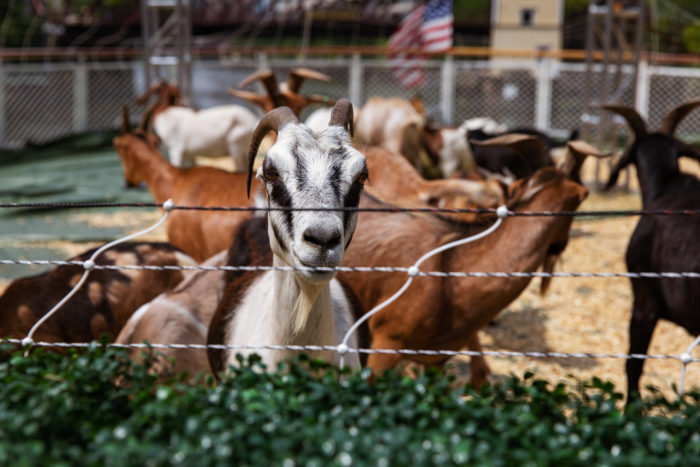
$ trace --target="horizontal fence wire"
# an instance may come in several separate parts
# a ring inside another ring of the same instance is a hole
[[[165,349],[206,350],[210,349],[223,350],[266,350],[317,351],[333,351],[341,353],[382,354],[393,354],[411,356],[444,356],[448,357],[467,356],[513,357],[532,358],[587,358],[641,360],[677,360],[685,364],[700,362],[700,358],[692,358],[688,359],[682,355],[662,355],[599,353],[575,352],[571,353],[557,352],[548,352],[486,351],[461,350],[459,351],[414,349],[386,349],[346,348],[341,352],[338,346],[300,345],[234,345],[212,344],[178,344],[136,343],[129,344],[107,343],[106,347],[130,349]],[[71,343],[61,342],[39,342],[31,342],[31,346],[44,347],[69,348],[88,348],[104,345],[95,341]],[[13,344],[20,345],[27,344],[21,339],[5,339],[4,341]]]
[[[496,208],[442,208],[422,207],[418,208],[396,207],[391,206],[387,207],[273,207],[251,206],[199,206],[173,205],[172,210],[223,211],[241,211],[260,212],[283,211],[308,211],[327,212],[332,211],[355,212],[380,212],[389,213],[412,212],[422,213],[483,214],[496,214]],[[555,216],[573,217],[632,216],[683,216],[700,215],[700,210],[615,210],[593,211],[513,211],[509,210],[507,216],[512,217]],[[0,208],[20,208],[35,209],[58,208],[105,208],[128,207],[162,207],[162,203],[92,203],[70,202],[53,202],[49,203],[0,203]]]
[[[89,263],[91,269],[115,270],[190,271],[266,271],[311,272],[367,272],[406,273],[418,276],[431,277],[492,278],[579,278],[583,277],[598,278],[663,278],[667,279],[700,278],[700,273],[696,272],[630,272],[624,273],[554,272],[550,273],[542,272],[495,272],[421,271],[413,272],[411,267],[301,267],[281,266],[218,266],[196,265],[102,265]],[[86,261],[38,260],[0,260],[0,265],[44,265],[67,266],[85,266]]]

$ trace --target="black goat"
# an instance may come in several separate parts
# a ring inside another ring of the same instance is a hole
[[[523,178],[531,175],[540,168],[553,165],[554,163],[550,154],[551,150],[565,146],[567,142],[561,142],[554,139],[545,133],[538,130],[527,128],[517,128],[501,134],[490,134],[480,130],[469,130],[467,137],[476,165],[494,173],[511,174],[518,178]],[[537,139],[527,143],[530,145],[526,156],[508,146],[484,144],[485,141],[498,136],[516,135],[521,134],[532,136]],[[576,140],[579,132],[574,130],[567,141]]]
[[[614,187],[621,169],[630,164],[636,165],[644,210],[700,210],[700,180],[693,175],[682,173],[678,166],[678,157],[687,156],[700,160],[700,152],[672,136],[683,118],[700,104],[698,100],[681,105],[669,112],[656,132],[649,132],[642,117],[632,108],[608,104],[601,107],[625,118],[634,133],[634,139],[612,171],[606,188]],[[629,272],[700,272],[700,218],[696,216],[642,216],[633,233],[626,251],[626,263]],[[654,330],[659,319],[668,320],[681,326],[694,336],[700,334],[700,284],[697,279],[685,278],[677,279],[631,278],[634,297],[629,333],[629,354],[646,354]],[[639,382],[645,360],[629,359],[626,364],[628,391],[628,402],[639,395]]]

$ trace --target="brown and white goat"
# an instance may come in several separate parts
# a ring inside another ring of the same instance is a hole
[[[153,95],[157,95],[157,102],[147,110],[145,115],[147,122],[152,120],[153,129],[166,147],[172,164],[178,167],[194,165],[194,157],[199,156],[217,157],[229,155],[238,169],[243,167],[246,152],[254,128],[258,120],[257,116],[245,107],[240,105],[227,105],[217,106],[197,111],[191,108],[180,105],[180,92],[174,85],[164,82],[159,82],[137,99],[137,103],[145,103]]]
[[[339,345],[353,321],[353,299],[334,277],[335,272],[304,268],[340,266],[356,226],[357,212],[338,210],[334,208],[356,207],[367,175],[364,156],[352,147],[347,128],[352,129],[352,105],[343,98],[335,106],[327,129],[317,134],[299,122],[289,107],[278,108],[265,115],[256,129],[249,155],[249,178],[252,174],[253,159],[264,136],[272,130],[278,135],[275,143],[267,153],[256,175],[265,187],[270,207],[284,209],[270,211],[268,215],[268,232],[273,265],[297,268],[293,271],[279,270],[232,275],[223,300],[210,326],[208,344],[249,345]],[[265,348],[260,350],[242,349],[241,354],[259,353],[269,369],[274,370],[278,362],[300,352]],[[236,364],[235,352],[209,348],[209,357],[212,368],[217,374]],[[231,260],[243,255],[245,263],[256,263],[245,258],[262,249],[254,243],[234,241],[231,251]],[[337,352],[325,350],[307,352],[310,356],[338,364],[340,359]],[[317,207],[330,209],[321,211],[297,211],[283,210],[296,207]],[[351,367],[359,366],[358,354],[350,354],[346,360]]]
[[[636,167],[641,189],[643,209],[650,211],[700,210],[700,180],[694,175],[680,172],[678,162],[679,157],[688,156],[700,161],[700,151],[677,139],[674,134],[682,119],[694,109],[700,107],[700,99],[675,107],[664,117],[659,131],[649,132],[643,118],[631,107],[605,104],[602,108],[624,116],[635,137],[611,172],[608,188],[614,187],[621,169],[633,163]],[[631,278],[634,299],[629,328],[629,354],[646,354],[656,325],[662,319],[673,322],[695,336],[700,335],[700,281],[692,278]],[[700,217],[691,215],[681,216],[648,216],[641,216],[629,242],[625,258],[629,272],[700,272]],[[628,388],[627,402],[637,397],[644,363],[643,359],[627,359],[626,370]]]
[[[373,349],[402,349],[459,350],[466,346],[475,351],[481,350],[477,333],[527,287],[530,278],[462,278],[416,277],[413,284],[393,303],[370,318],[369,325]],[[497,230],[480,240],[447,250],[428,259],[420,266],[423,271],[533,272],[542,267],[545,272],[551,272],[556,259],[566,246],[572,218],[568,216],[508,217]],[[422,255],[441,245],[482,231],[489,225],[474,223],[465,223],[431,214],[361,212],[352,245],[343,266],[385,266],[410,267]],[[585,154],[572,153],[579,158],[567,165],[567,171],[552,167],[541,169],[530,177],[511,183],[506,203],[511,211],[574,211],[587,195],[586,188],[573,180]],[[354,290],[365,310],[370,310],[394,294],[406,280],[405,276],[379,272],[357,273],[339,273]],[[392,368],[403,358],[430,365],[443,365],[448,358],[444,356],[403,356],[396,354],[370,354],[367,365],[376,371]],[[490,371],[483,357],[473,357],[472,362],[472,383],[481,385]],[[378,201],[364,196],[360,207],[382,206]],[[549,281],[542,280],[542,292],[546,290]]]
[[[288,106],[295,115],[299,116],[302,110],[309,105],[320,103],[333,106],[336,102],[324,96],[315,94],[311,95],[303,95],[298,92],[306,79],[312,79],[327,82],[331,81],[330,76],[310,69],[302,68],[296,68],[290,70],[287,82],[279,85],[272,70],[259,71],[252,74],[239,83],[238,88],[243,88],[260,79],[266,91],[266,95],[260,95],[256,93],[239,89],[229,89],[228,93],[257,105],[267,112],[279,107]]]
[[[119,344],[139,344],[145,342],[153,344],[189,344],[206,345],[209,325],[222,297],[226,283],[224,270],[200,270],[181,282],[173,289],[163,293],[139,308],[129,319],[120,332],[115,342]],[[201,372],[209,373],[209,364],[206,349],[157,348],[157,352],[163,357],[155,362],[153,370],[158,373],[170,371],[177,373],[187,372],[191,376],[195,376]],[[223,251],[201,264],[208,267],[218,267],[226,264],[228,252]],[[140,361],[143,349],[129,348],[128,353],[133,360]],[[170,361],[175,362],[171,367]]]
[[[245,192],[246,172],[233,173],[210,167],[177,168],[165,160],[154,144],[152,137],[141,127],[131,130],[128,124],[128,113],[124,109],[122,135],[113,139],[114,145],[121,159],[127,184],[134,187],[145,181],[155,201],[159,204],[171,198],[176,205],[191,206],[244,206],[252,204]],[[250,211],[239,211],[225,212],[189,210],[173,210],[168,218],[167,231],[169,241],[200,262],[229,247],[235,228],[246,218],[252,215]],[[260,189],[260,185],[256,183],[256,192]]]
[[[97,340],[103,333],[114,339],[135,310],[159,294],[176,286],[187,274],[178,270],[154,271],[150,270],[94,269],[80,289],[52,316],[35,331],[34,341],[63,342],[86,342]],[[69,293],[82,277],[84,270],[81,265],[60,265],[40,274],[14,280],[0,298],[0,337],[24,338],[35,323]],[[119,244],[100,254],[94,262],[98,265],[110,265],[131,266],[138,265],[161,266],[195,266],[195,261],[168,243],[133,242]],[[92,257],[94,249],[70,259],[74,261],[85,261]]]

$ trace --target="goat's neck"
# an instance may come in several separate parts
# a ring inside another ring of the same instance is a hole
[[[646,156],[640,152],[636,164],[642,196],[643,207],[646,207],[655,200],[667,192],[671,185],[676,183],[676,179],[680,173],[676,158],[664,157],[660,154],[650,154]]]
[[[143,148],[140,159],[142,164],[142,174],[151,194],[156,202],[161,203],[172,197],[175,179],[178,169],[174,167],[169,163],[156,151],[149,148]]]
[[[335,344],[334,328],[330,284],[326,283],[321,285],[311,284],[300,279],[294,272],[275,270],[273,274],[273,305],[270,309],[276,315],[272,322],[275,328],[276,340],[280,345],[289,344],[305,344],[311,342],[319,342],[320,337],[331,337],[330,341],[323,344]],[[274,266],[289,266],[275,254],[273,262]]]

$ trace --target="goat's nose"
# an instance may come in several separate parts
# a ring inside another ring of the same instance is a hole
[[[311,226],[304,231],[303,238],[304,241],[325,249],[333,249],[341,242],[341,236],[339,230]]]

